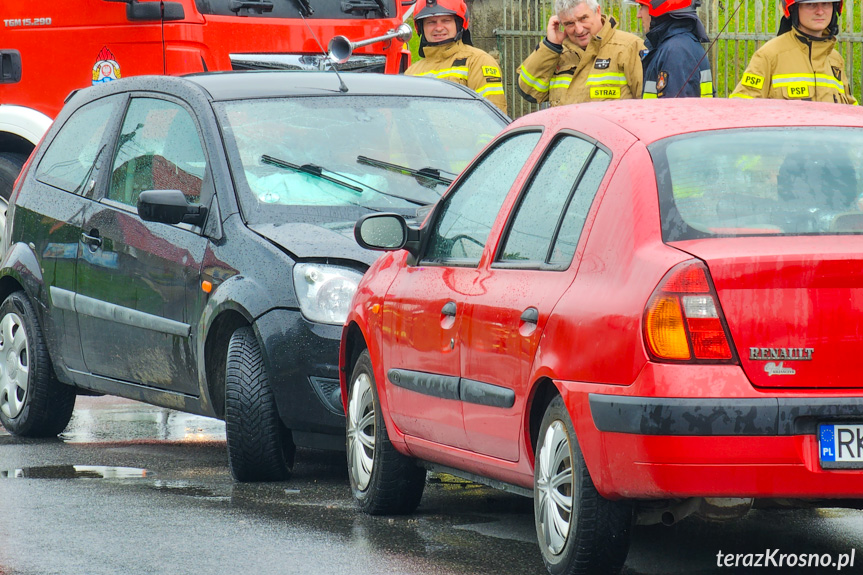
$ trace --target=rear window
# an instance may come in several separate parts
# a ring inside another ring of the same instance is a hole
[[[863,130],[838,128],[715,130],[667,139],[649,146],[656,170],[664,240],[671,241],[721,236],[863,234]]]

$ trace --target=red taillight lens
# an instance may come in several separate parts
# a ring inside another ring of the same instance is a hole
[[[644,314],[644,334],[648,349],[658,359],[685,361],[694,359],[703,361],[708,360],[726,361],[733,360],[734,356],[724,326],[724,322],[716,295],[709,282],[707,269],[701,262],[691,261],[676,266],[663,279],[650,298]]]

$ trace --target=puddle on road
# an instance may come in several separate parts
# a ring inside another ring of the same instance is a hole
[[[177,495],[192,497],[198,499],[204,499],[220,501],[231,501],[231,496],[223,495],[211,489],[193,484],[185,481],[168,481],[156,480],[152,486],[153,489]]]
[[[55,465],[57,466],[27,467],[14,469],[0,470],[0,478],[62,479],[137,479],[149,477],[153,475],[145,469],[126,467],[93,466],[79,465]]]

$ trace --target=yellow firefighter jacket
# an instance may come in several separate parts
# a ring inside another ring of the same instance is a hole
[[[812,39],[793,29],[766,43],[755,52],[740,81],[730,97],[735,98],[762,98],[843,103],[856,105],[857,101],[851,93],[849,83],[845,75],[845,65],[842,57],[834,48],[837,38]]]
[[[641,58],[646,49],[642,40],[635,35],[616,29],[617,25],[615,19],[602,15],[603,27],[584,50],[566,38],[561,47],[544,40],[524,61],[518,71],[518,86],[523,97],[529,101],[541,103],[548,100],[552,106],[583,102],[638,98],[642,98],[643,69]]]
[[[423,50],[425,57],[412,65],[405,71],[406,75],[434,77],[451,81],[468,87],[486,98],[505,114],[507,113],[507,105],[502,82],[502,77],[498,62],[490,55],[482,50],[466,44],[460,40],[438,46],[425,46]]]

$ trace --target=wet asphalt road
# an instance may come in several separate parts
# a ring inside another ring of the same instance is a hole
[[[343,454],[300,450],[292,480],[273,484],[234,484],[227,469],[223,423],[115,398],[81,397],[70,427],[58,440],[25,440],[14,438],[0,428],[0,575],[198,574],[450,574],[540,575],[545,573],[535,541],[531,500],[445,476],[431,476],[420,509],[412,517],[368,517],[356,510],[351,499]],[[837,509],[752,512],[742,521],[717,524],[690,518],[672,527],[637,527],[624,574],[813,573],[836,572],[832,569],[734,569],[717,567],[717,552],[756,553],[778,548],[782,553],[855,554],[855,566],[842,572],[863,574],[863,511]]]

